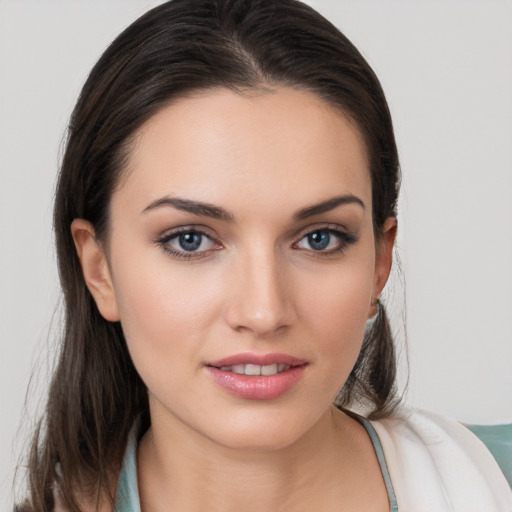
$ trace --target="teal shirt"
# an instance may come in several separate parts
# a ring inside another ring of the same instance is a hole
[[[137,442],[135,432],[136,431],[132,430],[128,442],[123,462],[118,481],[116,493],[114,512],[140,512],[140,505],[137,478],[136,454]]]

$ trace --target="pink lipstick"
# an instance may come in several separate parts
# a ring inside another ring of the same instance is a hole
[[[301,378],[307,366],[307,362],[286,354],[273,353],[265,354],[244,353],[234,355],[220,360],[207,363],[205,367],[216,383],[231,394],[241,398],[256,400],[267,400],[277,398],[292,388]]]

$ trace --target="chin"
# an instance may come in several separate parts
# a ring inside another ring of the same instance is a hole
[[[253,414],[245,414],[239,413],[223,425],[218,425],[208,436],[213,441],[225,447],[233,450],[271,452],[285,449],[296,443],[307,435],[315,425],[315,419],[311,417],[300,416],[296,414],[288,414],[280,408],[270,408],[265,413]]]

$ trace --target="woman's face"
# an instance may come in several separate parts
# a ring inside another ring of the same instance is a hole
[[[377,257],[372,221],[371,184],[364,141],[352,122],[310,93],[284,88],[269,92],[248,92],[244,95],[221,89],[182,99],[160,111],[142,127],[132,148],[126,172],[112,197],[110,227],[106,264],[96,266],[94,285],[89,284],[103,315],[110,320],[120,320],[133,361],[149,392],[153,422],[161,421],[229,447],[274,449],[291,444],[328,414],[329,406],[349,374],[360,350],[365,323],[372,312],[372,303],[387,279],[394,228],[387,230]]]

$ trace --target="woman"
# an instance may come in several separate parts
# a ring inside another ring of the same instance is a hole
[[[118,37],[91,71],[73,114],[55,201],[55,226],[60,275],[66,303],[66,323],[60,360],[53,379],[45,418],[35,437],[30,462],[30,510],[254,510],[502,510],[511,509],[511,494],[491,456],[463,427],[429,415],[397,410],[394,349],[380,295],[389,275],[396,225],[399,168],[390,115],[378,79],[351,43],[312,9],[294,0],[217,1],[175,0],[148,12]],[[364,412],[374,425],[348,408]]]

